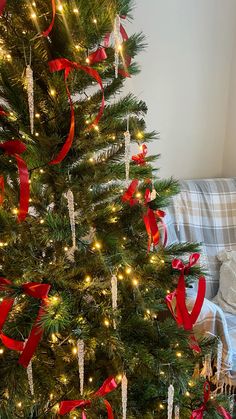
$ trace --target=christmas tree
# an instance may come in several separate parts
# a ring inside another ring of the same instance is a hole
[[[179,405],[181,418],[189,418],[193,408],[201,402],[202,382],[198,394],[192,371],[202,355],[192,351],[188,332],[178,326],[169,313],[165,300],[166,295],[175,289],[178,272],[172,269],[172,260],[195,251],[197,246],[190,244],[166,246],[163,209],[168,205],[170,197],[178,192],[178,184],[173,179],[159,180],[151,164],[158,156],[148,156],[147,143],[157,137],[156,133],[147,131],[143,117],[147,111],[146,104],[131,94],[122,97],[121,90],[127,77],[132,77],[140,70],[134,58],[146,46],[142,33],[127,36],[126,22],[132,19],[132,0],[47,0],[25,1],[1,1],[0,38],[1,69],[0,216],[0,289],[1,293],[0,320],[1,329],[0,368],[0,418],[56,418],[59,412],[74,418],[87,414],[89,418],[112,417],[111,408],[117,418],[165,418],[172,413],[172,392],[177,418]],[[198,278],[199,268],[191,267],[189,279]],[[132,142],[136,144],[133,159],[129,148]],[[72,406],[61,401],[82,401]],[[212,419],[215,413],[208,413]]]

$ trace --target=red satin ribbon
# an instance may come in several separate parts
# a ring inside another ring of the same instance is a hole
[[[166,302],[171,313],[179,326],[183,326],[185,330],[193,331],[193,327],[196,322],[199,315],[201,311],[205,296],[206,288],[206,281],[204,277],[200,277],[199,281],[198,286],[197,296],[191,314],[188,310],[186,304],[186,288],[184,274],[189,272],[189,269],[196,264],[200,256],[198,253],[195,253],[190,256],[188,265],[185,265],[180,259],[174,259],[172,262],[172,267],[180,271],[180,275],[177,287],[175,291],[171,293],[166,296]],[[190,337],[190,347],[196,351],[201,353],[201,350],[193,334]],[[176,310],[173,309],[173,304],[176,300]]]
[[[56,7],[55,0],[51,0],[52,8],[52,19],[50,24],[47,30],[46,30],[42,32],[42,36],[46,37],[49,36],[50,33],[54,25],[56,13]]]
[[[157,218],[158,217],[163,228],[164,233],[163,246],[165,247],[167,243],[167,228],[163,220],[164,216],[166,215],[164,211],[160,210],[155,210],[155,211],[150,208],[149,207],[146,213],[143,217],[148,236],[148,252],[150,251],[151,245],[152,243],[155,247],[159,243],[160,239],[160,234],[158,225],[156,217]],[[149,189],[146,189],[145,194],[145,201],[146,205],[150,202],[151,198],[151,193]]]
[[[144,143],[142,146],[142,152],[136,155],[132,156],[132,160],[133,160],[135,164],[140,165],[145,165],[146,163],[146,158],[145,160],[147,153],[147,147]]]
[[[86,415],[84,411],[85,407],[90,407],[93,399],[103,397],[111,392],[117,388],[117,383],[116,383],[114,378],[112,377],[108,377],[104,382],[97,392],[94,393],[91,399],[92,400],[74,400],[68,401],[70,400],[63,401],[60,403],[59,410],[59,415],[64,415],[78,408],[82,409],[82,418],[86,419]],[[114,419],[112,408],[110,404],[107,400],[103,400],[104,403],[106,407],[108,419]]]
[[[47,299],[50,288],[50,285],[46,284],[37,283],[31,282],[32,283],[23,284],[22,287],[23,292],[28,295],[35,298],[41,299],[41,305],[39,309],[38,314],[26,343],[24,342],[15,340],[8,337],[4,334],[2,332],[3,327],[7,319],[9,313],[14,303],[14,298],[7,298],[2,301],[0,305],[0,338],[5,346],[10,349],[21,352],[18,362],[26,369],[41,339],[43,334],[43,330],[40,324],[41,319],[45,312],[45,307],[47,304]],[[0,277],[0,291],[4,291],[8,290],[11,286],[11,281],[5,278]]]
[[[0,0],[0,15],[2,15],[6,5],[6,0]]]
[[[71,96],[70,91],[67,84],[67,79],[71,71],[75,69],[80,69],[88,74],[97,81],[101,89],[102,93],[102,100],[99,112],[94,120],[89,127],[90,128],[97,125],[103,113],[105,105],[104,90],[101,78],[97,71],[87,66],[84,66],[78,63],[70,61],[64,58],[59,58],[61,59],[56,59],[49,62],[49,67],[51,72],[55,72],[59,71],[64,70],[64,79],[67,93],[70,105],[71,115],[71,120],[69,133],[65,142],[61,150],[58,154],[49,164],[57,164],[61,162],[65,158],[71,147],[74,138],[75,126],[75,118],[74,109]]]
[[[29,175],[27,166],[24,160],[18,155],[21,154],[26,150],[26,146],[22,142],[18,140],[11,140],[4,143],[0,143],[0,148],[7,154],[15,157],[17,163],[19,175],[20,185],[20,197],[18,217],[18,222],[24,221],[28,213],[29,203],[30,192],[29,181]]]
[[[138,204],[138,199],[134,199],[133,196],[137,189],[139,181],[136,179],[134,179],[131,183],[128,188],[123,195],[122,198],[121,198],[123,202],[128,202],[130,205],[131,206]]]
[[[4,197],[4,186],[5,188],[4,184],[4,180],[3,176],[0,176],[0,205],[4,204],[3,203]]]
[[[107,58],[107,54],[106,53],[105,48],[101,47],[99,48],[88,56],[88,63],[91,65],[96,64],[94,63],[100,62],[106,59]]]
[[[193,411],[190,419],[203,419],[204,415],[204,412],[207,411],[207,402],[209,401],[210,395],[210,386],[208,382],[207,381],[204,385],[204,402],[201,407]],[[226,410],[224,407],[216,405],[216,408],[219,414],[225,419],[232,419],[232,416]]]
[[[125,68],[123,69],[119,69],[118,72],[121,76],[126,77],[130,77],[130,75],[128,71],[126,71],[126,67],[128,69],[131,63],[132,58],[128,55],[127,54],[124,58]],[[123,41],[126,42],[129,38],[127,33],[123,25],[121,23],[120,25],[120,31]],[[104,41],[104,47],[107,48],[109,47],[110,37],[111,37],[111,33],[107,33],[105,36]],[[123,15],[119,17],[122,19],[126,19],[126,16]]]

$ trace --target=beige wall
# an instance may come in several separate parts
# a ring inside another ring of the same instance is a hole
[[[235,30],[236,24],[236,0],[136,0],[136,7],[133,25],[129,27],[130,31],[142,30],[146,35],[149,46],[146,52],[141,54],[139,59],[142,69],[141,75],[128,81],[128,86],[136,94],[147,102],[149,109],[147,121],[149,129],[157,129],[160,133],[160,141],[153,144],[150,148],[152,152],[161,152],[162,156],[158,164],[161,169],[160,174],[165,177],[172,175],[178,178],[212,177],[221,175],[227,164],[223,164],[224,144],[226,148],[224,163],[228,160],[228,155],[232,158],[231,149],[234,144],[234,154],[236,150],[233,133],[236,133],[236,80],[234,84],[234,97],[230,99],[234,106],[229,119],[229,94],[231,90],[232,76],[231,65],[236,36]],[[235,55],[235,76],[236,74],[236,53]],[[225,142],[228,134],[229,141]],[[227,128],[228,123],[232,128]]]

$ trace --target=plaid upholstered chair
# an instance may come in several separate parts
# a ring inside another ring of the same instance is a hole
[[[168,244],[188,242],[197,242],[202,244],[201,262],[208,273],[206,277],[207,283],[206,297],[201,313],[195,326],[195,331],[196,335],[212,335],[217,336],[221,339],[223,346],[222,363],[220,377],[220,383],[233,389],[236,385],[236,315],[224,312],[214,301],[219,285],[219,276],[220,266],[217,256],[221,250],[236,250],[236,178],[225,178],[212,179],[190,180],[180,182],[181,193],[172,199],[172,203],[166,211],[167,213],[166,219],[168,231]],[[187,291],[189,308],[195,299],[196,292],[194,288]]]

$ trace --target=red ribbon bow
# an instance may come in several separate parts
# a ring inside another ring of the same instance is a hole
[[[18,155],[21,154],[26,150],[26,146],[22,142],[18,140],[11,140],[4,143],[0,143],[0,148],[7,154],[15,157],[17,163],[19,175],[20,185],[20,197],[18,217],[19,222],[23,221],[26,217],[28,213],[29,201],[30,194],[29,179],[29,175],[27,166],[24,160]],[[1,184],[2,195],[4,188],[4,183],[3,186]],[[5,181],[3,179],[2,183]]]
[[[189,263],[185,265],[182,261],[178,259],[174,259],[172,262],[172,267],[180,271],[180,275],[177,287],[175,291],[171,293],[166,296],[166,302],[171,313],[179,326],[183,326],[185,330],[193,331],[193,327],[196,322],[199,315],[201,311],[205,296],[206,286],[206,282],[204,277],[200,277],[198,285],[198,290],[196,299],[191,314],[188,310],[186,304],[186,290],[184,274],[188,274],[190,268],[196,264],[201,254],[195,253],[189,257]],[[190,338],[190,344],[191,348],[198,352],[202,352],[193,334]],[[173,306],[173,301],[176,300],[176,311],[174,311]]]
[[[210,386],[208,382],[207,382],[205,383],[204,384],[204,402],[201,407],[193,411],[190,419],[203,419],[204,415],[204,413],[207,409],[207,402],[209,401],[210,395]],[[226,410],[224,407],[220,406],[217,405],[216,408],[219,414],[225,419],[232,419],[232,416]]]
[[[118,72],[121,76],[126,77],[130,77],[130,75],[128,71],[127,70],[129,67],[131,63],[131,56],[127,55],[124,58],[124,69],[119,69]],[[120,32],[124,43],[125,42],[129,39],[129,38],[127,33],[123,25],[121,23],[120,26]],[[104,47],[107,48],[109,47],[110,37],[111,37],[111,33],[107,33],[105,36],[104,41]],[[127,16],[123,15],[119,17],[122,19],[126,19],[126,17]]]
[[[108,377],[104,382],[97,392],[94,393],[91,400],[69,400],[63,401],[60,403],[59,410],[59,415],[64,415],[68,413],[69,413],[77,408],[81,408],[82,410],[82,419],[86,419],[86,415],[84,411],[85,407],[90,407],[92,403],[92,399],[103,397],[111,392],[117,388],[117,384],[114,378],[112,377]],[[114,419],[112,408],[110,404],[107,400],[103,400],[104,403],[106,407],[108,419]]]
[[[87,57],[88,61],[89,64],[92,65],[98,62],[100,62],[106,59],[107,58],[107,54],[106,53],[105,48],[101,47],[95,51],[93,52]]]
[[[146,229],[148,236],[148,252],[150,251],[151,243],[155,246],[159,243],[160,239],[160,234],[157,222],[157,218],[159,218],[164,230],[164,235],[163,246],[166,246],[167,240],[167,229],[165,224],[162,219],[165,215],[165,211],[157,210],[155,211],[148,207],[147,212],[143,215],[143,219]],[[129,186],[121,198],[123,202],[126,202],[133,206],[139,203],[139,200],[134,198],[133,197],[137,189],[139,181],[136,179],[134,179]],[[150,196],[151,194],[148,188],[145,193],[145,204],[147,205],[150,200]]]
[[[131,183],[128,188],[123,195],[121,199],[122,199],[123,202],[127,202],[131,205],[129,206],[133,206],[139,203],[138,199],[134,199],[133,196],[135,193],[137,189],[139,181],[136,179],[134,179]]]
[[[0,305],[0,338],[5,346],[9,349],[21,352],[18,362],[26,369],[41,339],[43,334],[43,330],[40,324],[41,319],[45,312],[45,307],[47,304],[47,299],[50,288],[51,285],[31,282],[22,285],[22,289],[24,293],[32,297],[37,298],[42,300],[41,305],[39,309],[38,314],[31,331],[26,343],[23,341],[19,341],[10,338],[3,334],[2,330],[7,318],[10,311],[14,303],[14,298],[7,298],[2,301]],[[9,290],[12,284],[8,279],[0,277],[0,291],[4,291]]]
[[[99,112],[95,119],[91,124],[89,128],[97,125],[103,113],[104,108],[105,104],[104,94],[104,90],[101,78],[97,71],[87,66],[84,66],[78,63],[70,61],[64,58],[59,58],[49,62],[49,67],[51,72],[55,72],[59,71],[64,70],[64,79],[67,93],[70,105],[71,113],[71,119],[69,133],[65,142],[61,150],[58,154],[49,164],[57,164],[61,162],[65,158],[71,147],[74,138],[75,128],[75,118],[74,109],[71,96],[70,91],[67,84],[67,79],[71,71],[75,69],[80,69],[95,79],[98,83],[101,89],[102,93],[102,100]]]
[[[147,147],[144,143],[141,147],[142,148],[142,152],[136,155],[132,156],[132,160],[133,160],[135,164],[140,165],[144,165],[146,164],[146,160],[145,160],[147,153]]]

